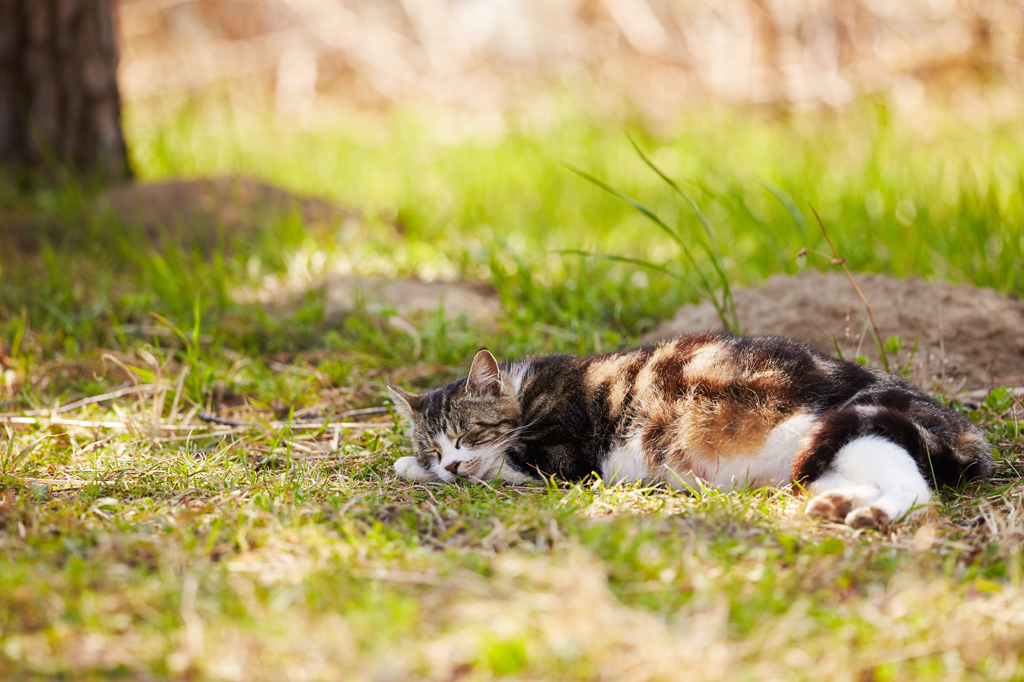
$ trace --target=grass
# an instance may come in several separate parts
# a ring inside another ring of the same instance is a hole
[[[679,679],[681,670],[694,679],[1014,679],[1024,676],[1024,515],[1021,398],[1003,390],[964,410],[987,429],[1000,458],[998,476],[981,487],[942,490],[935,511],[886,533],[809,523],[799,515],[799,500],[773,489],[693,497],[663,488],[585,484],[530,487],[408,486],[390,468],[408,446],[392,415],[351,416],[357,425],[335,429],[307,421],[383,404],[385,381],[427,388],[458,375],[481,344],[503,357],[550,351],[589,352],[626,345],[694,294],[671,279],[622,263],[560,255],[565,249],[612,253],[696,275],[679,257],[681,247],[631,208],[561,167],[568,162],[636,199],[679,230],[683,245],[699,255],[705,232],[693,210],[643,164],[620,127],[570,116],[548,131],[515,124],[502,139],[444,139],[431,121],[402,113],[380,119],[357,116],[310,130],[283,132],[266,121],[193,106],[166,118],[130,110],[128,128],[135,165],[143,179],[243,172],[360,208],[361,222],[313,229],[290,211],[261,215],[246,235],[223,235],[212,252],[168,234],[157,243],[92,207],[92,189],[72,184],[25,193],[0,184],[0,210],[31,226],[27,251],[0,251],[0,412],[23,415],[0,423],[0,677],[17,678],[332,679]],[[696,204],[715,231],[728,281],[741,285],[809,266],[799,249],[827,249],[801,209],[794,217],[772,192],[817,206],[850,269],[971,282],[1022,295],[1024,136],[1018,127],[989,130],[939,121],[930,137],[899,122],[882,104],[868,101],[832,120],[815,116],[763,121],[725,110],[692,114],[678,135],[658,137],[632,126],[635,139]],[[233,292],[274,279],[310,278],[335,267],[370,274],[483,278],[499,290],[505,313],[491,326],[433,316],[415,320],[420,340],[384,322],[393,311],[358,310],[338,325],[324,321],[324,295],[314,290],[295,308],[272,316]],[[116,391],[122,394],[50,416],[53,407]],[[226,426],[200,421],[201,409],[251,426]]]

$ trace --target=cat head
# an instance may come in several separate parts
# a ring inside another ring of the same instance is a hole
[[[493,355],[488,350],[480,350],[474,358],[468,376],[425,394],[413,394],[393,386],[387,386],[397,398],[396,404],[411,420],[414,453],[421,467],[442,480],[451,482],[461,478],[485,480],[495,478],[506,464],[506,453],[516,448],[522,420],[521,410],[514,385],[506,373],[499,368]]]

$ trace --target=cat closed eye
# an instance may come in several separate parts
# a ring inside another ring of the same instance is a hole
[[[475,437],[478,441],[482,432],[481,427],[490,426],[495,426],[493,425],[489,425],[478,422],[468,431],[458,436],[454,439],[454,445],[456,449],[460,448],[462,443],[465,439]]]

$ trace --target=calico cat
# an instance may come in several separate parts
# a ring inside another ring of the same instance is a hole
[[[517,484],[552,476],[571,481],[597,474],[607,483],[643,480],[696,489],[705,484],[725,489],[796,483],[811,494],[807,514],[854,526],[884,526],[920,512],[931,501],[931,488],[989,475],[993,459],[984,435],[966,418],[930,398],[899,376],[828,356],[798,341],[777,337],[704,333],[682,337],[660,346],[582,358],[567,356],[535,357],[500,365],[487,349],[477,352],[468,376],[420,396],[389,386],[411,419],[414,456],[395,461],[397,474],[412,481],[502,480]]]

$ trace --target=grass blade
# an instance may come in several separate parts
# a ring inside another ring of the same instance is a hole
[[[17,455],[5,462],[5,473],[12,474],[16,471],[21,463],[38,445],[52,436],[48,435],[36,439],[27,446]],[[10,451],[10,447],[7,449]]]
[[[642,160],[686,201],[697,216],[707,235],[713,250],[700,239],[699,242],[714,267],[721,283],[723,294],[722,306],[728,314],[731,310],[731,323],[723,317],[723,321],[732,332],[739,333],[738,317],[728,279],[721,264],[724,259],[710,224],[694,200],[680,188],[677,183],[668,176],[655,164],[647,156],[631,136],[630,141]]]
[[[613,188],[597,178],[582,170],[568,164],[562,164],[569,170],[630,205],[653,222],[678,244],[692,260],[692,256],[687,246],[677,234],[653,212],[629,196]]]
[[[688,279],[683,276],[655,263],[641,259],[621,256],[612,254],[594,253],[581,250],[561,250],[555,252],[567,255],[578,255],[584,257],[595,258],[638,265],[644,268],[664,274],[684,284],[693,291],[699,295],[701,293]]]
[[[832,332],[830,332],[831,337],[834,345],[834,348],[839,359],[844,359],[842,351],[837,339],[836,335]]]
[[[780,188],[775,185],[756,176],[741,174],[736,176],[751,181],[759,185],[770,193],[780,202],[790,215],[801,234],[801,237],[806,240],[806,226],[804,217],[789,195]]]
[[[593,176],[568,164],[563,164],[566,168],[611,194],[624,201],[653,222],[676,242],[696,272],[706,297],[711,301],[723,323],[727,328],[734,329],[727,317],[728,310],[718,299],[715,289],[697,263],[690,250],[677,232],[673,230],[652,211],[627,195],[615,189]]]
[[[638,154],[645,163],[668,184],[691,206],[705,230],[718,258],[723,258],[719,246],[708,221],[694,201],[681,189],[677,183],[668,176],[655,164],[649,158],[638,145],[632,137],[629,137],[631,143]]]
[[[865,307],[867,311],[871,325],[873,338],[882,363],[886,371],[891,371],[887,355],[881,340],[881,335],[871,307],[867,299],[857,284],[845,262],[845,258],[841,257],[830,237],[826,228],[820,216],[812,204],[809,204],[812,211],[833,254],[832,264],[840,266]]]

